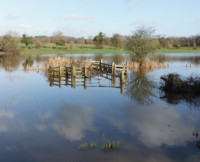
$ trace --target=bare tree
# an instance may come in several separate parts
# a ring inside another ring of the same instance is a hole
[[[54,34],[53,32],[52,42],[56,44],[57,46],[61,45],[59,46],[64,46],[66,42],[66,40],[62,33],[63,32],[55,32]]]
[[[20,38],[15,34],[17,33],[10,32],[9,33],[3,36],[0,42],[0,49],[5,52],[12,53],[16,51],[17,50],[20,43]]]

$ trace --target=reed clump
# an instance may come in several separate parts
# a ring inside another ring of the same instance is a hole
[[[45,64],[45,69],[47,69],[50,67],[48,66],[59,67],[57,66],[64,67],[68,66],[71,67],[69,66],[84,67],[90,67],[92,64],[92,60],[88,60],[88,61],[85,60],[77,61],[73,58],[65,57],[50,57]]]
[[[111,141],[107,141],[106,143],[105,141],[101,147],[102,150],[104,151],[111,150],[115,150],[119,148],[119,144],[121,144],[119,142]]]
[[[88,149],[88,144],[87,143],[83,143],[79,145],[78,149],[82,151],[84,151]]]
[[[156,69],[165,68],[166,68],[166,65],[163,63],[161,63],[153,61],[146,61],[141,64],[140,62],[135,61],[131,61],[130,63],[129,61],[128,68],[130,69],[134,69],[132,70],[136,72],[138,71],[142,69],[142,70],[147,71],[151,71]]]

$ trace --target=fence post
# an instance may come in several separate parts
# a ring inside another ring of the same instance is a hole
[[[67,78],[69,75],[69,73],[67,65],[65,68],[66,76]]]
[[[76,77],[73,77],[72,75],[71,80],[71,85],[74,89],[76,86]]]
[[[128,71],[129,63],[126,62],[126,75],[128,75]]]
[[[124,94],[124,90],[125,76],[124,75],[125,71],[123,69],[120,74],[120,84],[121,94]]]
[[[116,85],[116,77],[114,76],[112,76],[112,87],[115,87]]]
[[[100,59],[100,71],[103,71],[103,65],[102,67],[103,59]]]
[[[62,69],[60,65],[59,67],[59,77],[63,76],[62,75],[62,70],[61,72]]]
[[[72,77],[76,77],[76,68],[77,67],[73,66],[72,67],[71,73]]]
[[[87,73],[87,69],[88,68],[84,67],[84,76],[85,78],[88,77]]]
[[[112,75],[115,76],[116,74],[116,66],[114,62],[112,64]]]
[[[51,75],[52,77],[52,66],[49,66],[50,77]]]
[[[120,74],[120,79],[121,83],[124,83],[125,77],[124,78],[124,73],[125,73],[123,69]]]
[[[84,80],[84,89],[87,89],[87,77],[85,77]]]

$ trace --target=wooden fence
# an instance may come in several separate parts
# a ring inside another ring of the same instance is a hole
[[[127,66],[128,68],[127,64],[122,66],[123,65],[117,65],[113,63],[112,65],[104,63],[103,64],[103,60],[99,60],[101,61],[92,61],[92,68],[90,69],[85,68],[87,67],[79,68],[81,67],[71,66],[72,67],[67,66],[63,67],[59,66],[50,66],[49,69],[49,74],[50,86],[57,86],[61,87],[63,85],[70,85],[74,88],[79,85],[84,86],[84,88],[89,87],[87,86],[88,82],[88,78],[91,78],[88,73],[92,70],[98,71],[98,74],[100,71],[101,77],[112,80],[112,86],[110,87],[116,88],[115,84],[116,82],[116,77],[119,77],[120,79],[120,85],[121,86],[117,87],[121,89],[121,93],[124,93],[124,84],[127,77],[124,76],[128,74]],[[101,85],[97,85],[97,87],[99,86]],[[109,75],[110,77],[110,78],[108,77]]]

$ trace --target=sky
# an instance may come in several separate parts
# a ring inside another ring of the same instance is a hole
[[[200,0],[0,0],[1,9],[0,10],[0,35],[4,35],[10,31],[16,31],[19,35],[26,34],[30,36],[45,35],[50,36],[59,31],[67,36],[80,37],[84,37],[86,38],[96,36],[99,32],[103,32],[107,36],[111,36],[116,33],[123,35],[129,35],[141,26],[154,27],[157,34],[168,37],[171,36],[190,36],[200,34],[200,11],[199,13]]]

